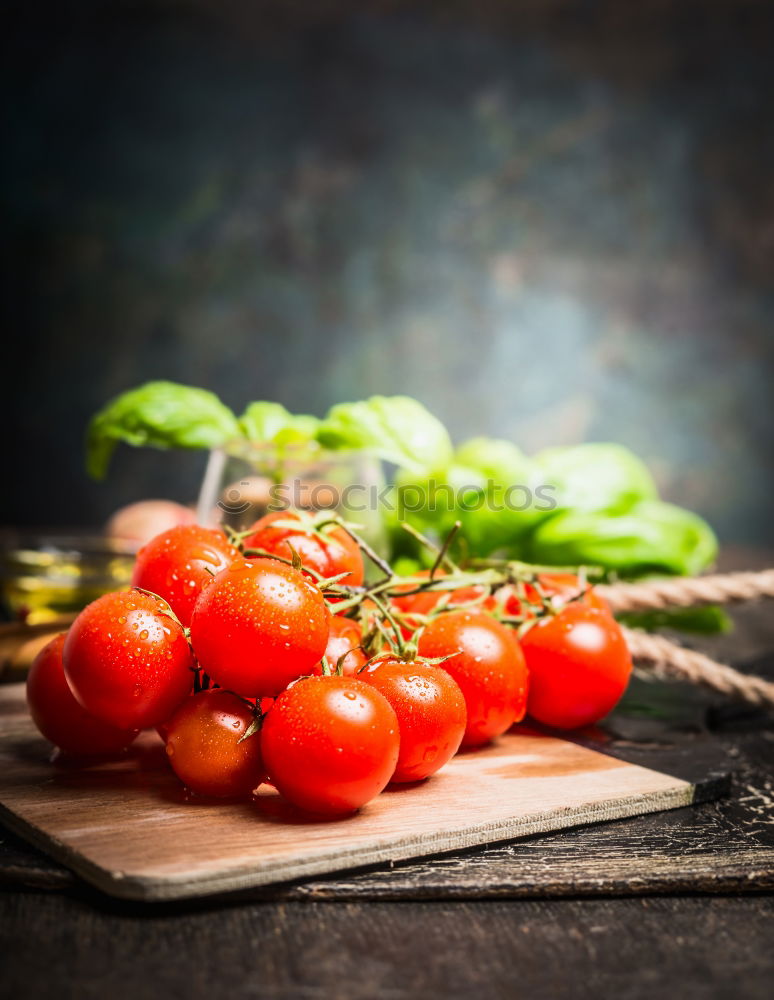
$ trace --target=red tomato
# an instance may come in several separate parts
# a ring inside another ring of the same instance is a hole
[[[393,775],[399,754],[399,727],[395,713],[389,703],[374,687],[354,678],[331,676],[302,678],[281,694],[264,720],[261,736],[263,758],[269,780],[288,801],[303,809],[320,814],[343,814],[357,810],[380,793]]]
[[[532,717],[544,724],[561,729],[570,729],[591,724],[603,718],[616,704],[626,688],[632,668],[631,657],[622,630],[609,613],[574,602],[553,615],[540,619],[523,635],[521,642],[530,675],[528,710]]]
[[[321,591],[300,572],[276,560],[266,558],[252,560],[240,559],[219,574],[199,597],[191,621],[191,642],[200,665],[218,685],[245,696],[260,697],[276,695],[300,675],[312,673],[326,649],[331,617]]]
[[[362,584],[364,577],[364,564],[359,546],[340,526],[327,525],[319,529],[315,528],[313,518],[300,512],[288,510],[272,512],[259,519],[252,527],[252,533],[244,539],[244,550],[258,549],[287,558],[292,558],[291,547],[296,551],[304,564],[325,578],[330,578],[346,571],[349,575],[341,580],[342,584],[356,586]],[[297,522],[299,527],[282,527],[276,522]]]
[[[128,747],[136,737],[139,730],[119,729],[92,716],[76,701],[67,683],[62,662],[62,652],[66,638],[63,634],[55,637],[37,654],[30,668],[27,679],[27,702],[33,721],[44,737],[65,752],[77,756],[84,756],[115,753]]]
[[[572,599],[588,606],[609,612],[609,604],[587,583],[583,597],[577,600],[581,585],[578,575],[568,573],[540,573],[538,577],[539,586],[545,597],[549,598],[554,608],[558,609]],[[511,583],[496,591],[496,604],[509,616],[531,618],[535,615],[528,608],[523,607],[518,588]],[[540,606],[544,602],[540,592],[532,583],[525,583],[524,592],[528,603]]]
[[[528,677],[523,655],[513,631],[484,612],[460,610],[441,614],[428,624],[419,637],[418,649],[420,656],[430,659],[454,654],[441,665],[455,679],[463,694],[467,709],[467,724],[462,743],[466,747],[484,744],[507,730],[511,725],[525,717]]]
[[[383,694],[396,713],[400,732],[400,750],[395,772],[391,780],[396,783],[422,780],[433,774],[446,764],[458,750],[465,732],[467,719],[465,701],[459,686],[448,672],[438,667],[418,661],[405,662],[397,659],[388,658],[371,663],[359,677]]]
[[[412,593],[402,596],[402,591],[411,591],[421,584],[411,583],[397,585],[395,589],[396,593],[390,598],[392,605],[399,611],[403,613],[411,611],[414,605],[420,597],[424,596],[425,592]],[[430,571],[426,569],[415,572],[412,576],[427,579]],[[438,570],[435,577],[440,577],[446,574],[442,570]]]
[[[476,584],[457,588],[453,590],[427,590],[405,596],[393,596],[390,601],[396,609],[406,615],[430,615],[440,603],[443,608],[453,609],[476,602],[475,607],[470,610],[494,610],[497,601],[486,586]],[[429,577],[429,570],[418,571],[417,576]],[[436,572],[435,578],[439,579],[447,574],[441,570]],[[401,585],[399,589],[413,589],[415,585]]]
[[[230,544],[222,532],[195,525],[177,526],[155,536],[138,553],[132,577],[132,585],[152,592],[165,599],[185,627],[189,625],[194,606],[200,592],[211,583],[214,575],[239,557],[239,551]]]
[[[63,652],[65,674],[76,699],[93,715],[120,728],[151,727],[166,721],[191,690],[193,678],[193,662],[191,652],[182,627],[170,617],[165,601],[137,591],[106,594],[87,606],[74,621],[67,635]]]
[[[367,661],[366,655],[362,649],[358,648],[362,638],[360,626],[351,619],[333,616],[330,623],[330,631],[325,653],[331,670],[335,670],[339,659],[346,654],[342,667],[344,676],[354,676]],[[321,673],[321,665],[317,665],[314,671],[315,675]]]
[[[259,733],[255,733],[240,742],[241,738],[253,721],[254,713],[250,706],[235,694],[221,689],[199,692],[184,701],[167,724],[166,752],[173,770],[186,786],[198,794],[219,797],[232,797],[249,795],[263,780]]]

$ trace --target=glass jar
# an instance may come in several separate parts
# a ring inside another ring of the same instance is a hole
[[[0,582],[5,615],[12,620],[24,622],[29,625],[66,624],[87,604],[106,593],[128,587],[131,577],[136,546],[102,537],[75,534],[63,535],[27,532],[5,532],[0,540]]]
[[[291,507],[314,511],[332,511],[354,525],[380,555],[386,551],[386,536],[380,507],[385,478],[381,460],[367,451],[328,451],[315,445],[259,445],[239,441],[227,446],[211,451],[197,504],[198,522],[210,526],[227,525],[237,531],[244,530],[266,513]]]

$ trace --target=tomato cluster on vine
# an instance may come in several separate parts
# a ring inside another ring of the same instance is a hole
[[[580,577],[571,573],[501,572],[462,573],[441,550],[431,570],[401,580],[343,521],[299,511],[269,513],[240,536],[188,524],[157,535],[138,552],[130,591],[103,595],[80,612],[65,636],[57,636],[37,655],[26,684],[30,712],[41,733],[65,753],[76,756],[122,752],[142,729],[157,729],[173,771],[194,794],[225,798],[248,796],[267,781],[291,804],[315,814],[338,815],[358,810],[391,783],[420,782],[432,777],[461,749],[489,744],[526,717],[556,728],[586,727],[612,710],[627,685],[632,663],[622,632],[601,597]],[[366,584],[364,553],[383,575]]]

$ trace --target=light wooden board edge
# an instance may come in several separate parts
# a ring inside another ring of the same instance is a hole
[[[348,870],[355,870],[386,863],[436,855],[493,843],[518,839],[580,825],[605,822],[689,806],[695,799],[695,787],[689,783],[675,778],[675,787],[643,795],[619,797],[589,806],[536,813],[529,817],[484,824],[473,824],[465,829],[433,835],[408,836],[399,841],[358,850],[358,865],[353,867],[351,855],[343,851],[278,865],[275,861],[268,868],[250,867],[208,877],[199,875],[192,881],[181,875],[158,878],[125,875],[119,871],[108,871],[96,865],[79,852],[39,829],[0,804],[0,818],[7,827],[66,866],[102,892],[122,899],[147,902],[160,902],[201,897],[250,889]]]

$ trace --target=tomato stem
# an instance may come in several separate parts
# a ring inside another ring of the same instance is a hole
[[[429,574],[429,578],[433,580],[442,563],[446,560],[448,551],[452,541],[459,531],[461,527],[461,523],[458,519],[447,534],[438,552]],[[449,560],[454,572],[459,569]]]
[[[394,571],[388,562],[376,553],[373,549],[358,532],[353,529],[349,524],[340,518],[331,518],[331,523],[335,523],[340,527],[355,541],[362,551],[384,574],[386,579],[390,579],[394,578]]]
[[[393,614],[383,602],[376,595],[372,595],[372,599],[381,613],[386,618],[393,630],[395,637],[395,644],[400,655],[403,655],[405,651],[405,645],[401,628],[397,622]]]

